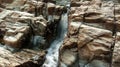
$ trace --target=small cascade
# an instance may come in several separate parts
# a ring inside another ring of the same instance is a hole
[[[64,15],[63,13],[58,27],[58,32],[60,33],[58,33],[56,38],[51,44],[50,48],[48,50],[48,54],[46,56],[46,60],[44,64],[43,63],[43,67],[57,67],[58,63],[59,49],[63,42],[65,35],[67,31],[68,23],[68,16],[66,12]]]

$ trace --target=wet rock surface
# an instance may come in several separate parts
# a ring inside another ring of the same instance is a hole
[[[120,9],[119,0],[8,0],[0,0],[0,54],[0,63],[0,67],[58,67],[110,67],[111,64],[112,66],[113,67],[119,67],[120,65],[120,33],[120,27],[119,29],[120,23]]]
[[[61,18],[62,13],[66,11],[66,9],[64,6],[58,5],[57,6],[56,1],[50,0],[38,0],[40,1],[34,0],[8,0],[10,1],[4,0],[0,0],[0,46],[1,44],[0,51],[0,60],[3,60],[1,61],[0,62],[0,67],[41,67],[44,62],[46,58],[45,57],[47,52],[46,50],[50,45],[51,41],[56,37],[58,25]]]

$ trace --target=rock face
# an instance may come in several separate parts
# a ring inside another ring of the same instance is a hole
[[[74,34],[71,36],[65,39],[64,44],[62,45],[60,50],[61,50],[60,52],[61,56],[60,54],[60,58],[62,62],[63,63],[64,63],[69,66],[73,64],[79,63],[78,62],[78,60],[80,64],[79,65],[83,67],[85,65],[86,65],[96,59],[99,60],[104,60],[105,63],[109,63],[108,60],[109,62],[108,58],[109,58],[108,54],[110,53],[110,48],[112,41],[112,33],[110,31],[102,29],[97,28],[84,25],[81,25],[79,32],[79,35],[78,32],[76,36],[76,34]],[[71,23],[74,23],[76,25],[78,24],[74,22]],[[76,27],[78,26],[74,26],[72,27]],[[109,67],[108,65],[105,67]],[[76,29],[72,30],[73,31]],[[68,59],[65,58],[70,58]],[[79,61],[78,59],[79,57]]]
[[[4,44],[17,48],[19,48],[23,45],[21,45],[22,41],[24,41],[26,36],[27,38],[28,36],[27,35],[29,34],[30,28],[27,23],[22,23],[17,20],[21,20],[19,19],[24,16],[28,16],[32,17],[32,15],[25,13],[23,14],[25,15],[19,15],[23,13],[16,12],[12,11],[14,12],[10,11],[10,12],[8,15],[6,12],[8,11],[4,11],[2,12],[6,13],[6,15],[7,16],[1,18],[4,18],[3,22],[0,22],[4,24],[4,25],[5,26],[0,28],[2,29],[3,28],[5,30],[2,32],[5,32],[4,37],[3,35]],[[20,16],[22,17],[19,17]]]
[[[111,48],[112,44],[114,41],[115,39],[115,45],[113,53],[112,63],[113,67],[118,67],[120,63],[119,58],[119,39],[119,35],[118,33],[117,35],[117,39],[113,38],[115,37],[111,35],[113,34],[114,23],[115,21],[116,22],[117,32],[119,33],[119,19],[118,19],[120,14],[118,9],[119,4],[116,4],[115,8],[115,17],[114,15],[114,4],[112,1],[108,1],[104,0],[105,1],[99,0],[90,0],[92,1],[86,0],[81,0],[83,1],[77,0],[72,0],[71,3],[71,9],[69,15],[69,24],[68,33],[65,39],[63,44],[60,49],[59,53],[60,53],[59,61],[59,66],[62,67],[66,66],[69,67],[110,67],[111,55]],[[116,19],[114,22],[114,16]]]
[[[64,6],[68,1],[66,0],[61,0],[63,1],[57,0],[0,0],[0,61],[0,67],[41,67],[45,60],[46,51],[43,49],[45,49],[50,46],[50,43],[59,32],[57,30],[59,22],[63,13],[67,12],[67,7],[70,5]],[[118,0],[71,0],[70,8],[68,16],[68,31],[63,43],[60,48],[59,51],[59,61],[58,66],[61,67],[110,67],[111,64],[114,67],[120,67],[120,14],[120,1]],[[63,5],[58,5],[58,4],[62,4]],[[45,62],[48,63],[50,62]]]
[[[56,6],[55,1],[51,0],[41,0],[37,1],[33,0],[8,0],[10,1],[4,0],[0,0],[0,46],[2,43],[2,47],[0,47],[0,49],[2,52],[0,54],[0,59],[4,61],[0,61],[0,67],[34,67],[38,67],[42,65],[45,59],[45,56],[46,52],[42,49],[45,49],[50,46],[50,42],[56,35],[56,31],[58,23],[59,25],[59,21],[61,18],[62,13],[67,9],[63,6],[57,5]],[[17,51],[18,49],[18,52],[13,53],[11,52]],[[29,48],[31,49],[26,49]],[[34,51],[37,50],[39,51]],[[7,49],[9,50],[6,50]],[[33,50],[34,49],[36,50]]]
[[[27,39],[25,38],[33,38],[30,36],[41,36],[47,39],[49,36],[53,36],[48,34],[53,34],[57,33],[55,31],[58,23],[61,17],[61,15],[63,12],[64,9],[66,9],[62,6],[57,5],[57,6],[53,3],[47,2],[49,3],[42,1],[38,1],[37,3],[37,1],[21,0],[16,0],[12,2],[7,5],[6,6],[6,2],[0,1],[3,3],[5,3],[5,8],[10,10],[4,10],[3,8],[1,14],[0,12],[1,18],[0,16],[1,20],[0,29],[3,34],[1,34],[1,42],[3,39],[3,43],[9,46],[16,48],[20,48],[23,41],[23,44]],[[12,11],[12,10],[16,10],[17,11]],[[19,12],[21,11],[25,11],[23,12]],[[53,25],[55,26],[50,26]],[[18,11],[19,9],[20,11]]]
[[[41,65],[41,64],[38,63],[43,63],[45,59],[44,55],[45,57],[45,51],[36,51],[28,49],[23,49],[20,51],[15,53],[11,53],[11,52],[7,50],[2,47],[0,47],[1,52],[0,53],[1,57],[0,55],[0,60],[3,60],[1,61],[0,62],[0,66],[3,67],[28,67],[32,66],[33,67],[37,67]]]

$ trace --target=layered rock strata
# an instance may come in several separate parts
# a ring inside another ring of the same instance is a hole
[[[41,66],[45,60],[46,51],[42,49],[44,49],[48,48],[50,45],[50,41],[55,37],[57,32],[56,30],[59,23],[59,21],[61,18],[62,13],[66,11],[66,8],[63,6],[57,5],[55,1],[51,0],[41,0],[37,1],[33,0],[8,0],[10,1],[4,0],[0,0],[0,43],[1,47],[0,48],[1,52],[0,55],[0,59],[3,61],[0,61],[0,67],[37,67]],[[11,53],[14,52],[16,53]],[[31,49],[28,49],[29,48]],[[9,50],[6,50],[7,49]]]
[[[59,61],[60,59],[59,66],[61,67],[65,66],[70,67],[110,67],[111,63],[111,59],[112,59],[112,63],[113,67],[119,67],[119,30],[119,14],[120,16],[119,10],[119,6],[120,6],[118,2],[116,4],[115,2],[115,7],[113,1],[109,1],[105,0],[104,1],[100,0],[90,0],[92,1],[86,0],[71,0],[71,9],[69,15],[69,25],[67,37],[66,37],[62,46],[61,47],[59,52],[60,54]],[[113,34],[114,25],[116,24],[117,37],[116,40],[114,36],[112,36]],[[113,58],[111,58],[111,46],[112,46],[114,41],[115,41],[115,45],[113,53]]]

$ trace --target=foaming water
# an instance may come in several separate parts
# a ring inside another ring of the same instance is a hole
[[[58,63],[59,49],[62,44],[67,31],[68,23],[68,17],[67,13],[63,14],[62,15],[61,20],[59,24],[58,30],[58,34],[56,38],[51,44],[50,48],[48,50],[48,54],[46,56],[46,60],[42,67],[57,67]]]

